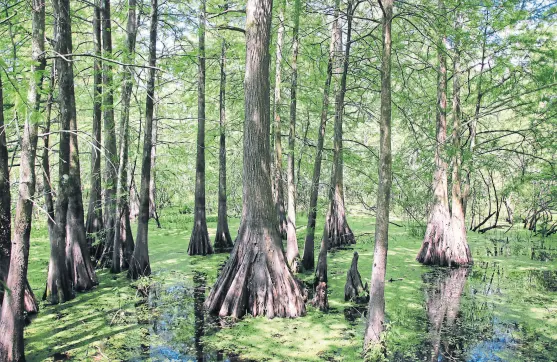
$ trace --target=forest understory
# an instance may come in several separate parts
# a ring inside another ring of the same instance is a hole
[[[203,303],[227,255],[187,256],[189,230],[181,227],[192,217],[169,209],[161,220],[162,229],[158,229],[152,223],[150,245],[152,276],[130,284],[124,274],[113,275],[107,269],[98,272],[100,285],[91,292],[79,294],[75,300],[56,306],[42,304],[40,313],[25,330],[27,361],[59,360],[92,361],[164,361],[171,360],[228,361],[360,361],[367,303],[345,302],[344,287],[354,250],[360,254],[359,270],[364,284],[368,284],[372,265],[362,261],[371,259],[373,252],[373,217],[351,217],[357,244],[329,254],[329,311],[324,313],[309,306],[305,317],[293,319],[245,318],[237,322],[229,318],[222,319],[204,314]],[[552,361],[557,355],[557,240],[555,236],[543,239],[519,228],[499,228],[483,234],[469,233],[469,241],[476,264],[464,274],[447,276],[447,269],[423,266],[414,260],[421,243],[420,227],[401,221],[395,221],[403,227],[391,226],[391,246],[389,250],[386,295],[391,302],[385,306],[389,325],[386,335],[387,361],[429,361],[436,347],[444,359],[483,361]],[[37,296],[43,291],[48,261],[48,240],[42,226],[36,230],[30,257],[29,280]],[[313,272],[297,274],[312,294]],[[452,323],[442,316],[448,308],[456,308],[458,312]],[[212,238],[216,230],[215,218],[209,218],[209,233]],[[230,228],[234,237],[240,220],[230,219]],[[453,296],[444,288],[456,288],[463,295]],[[445,301],[434,307],[427,304],[430,299]],[[300,229],[297,236],[301,247],[305,230]],[[437,327],[433,322],[441,316],[444,321]]]

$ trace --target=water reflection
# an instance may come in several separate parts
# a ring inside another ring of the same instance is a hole
[[[462,296],[467,275],[469,270],[465,268],[447,269],[427,273],[423,275],[423,279],[427,286],[425,291],[426,297],[426,307],[429,323],[429,337],[431,345],[430,356],[430,361],[454,360],[459,358],[462,348],[459,344],[458,338],[452,338],[459,333],[455,330],[458,328],[457,319],[460,307],[460,300]]]

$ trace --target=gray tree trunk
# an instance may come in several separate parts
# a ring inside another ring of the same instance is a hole
[[[246,66],[244,86],[245,99],[244,146],[243,169],[243,203],[241,223],[235,245],[227,262],[219,276],[205,303],[208,312],[237,318],[249,313],[255,316],[263,315],[269,317],[298,317],[305,313],[304,297],[302,288],[287,266],[282,248],[282,241],[277,226],[277,216],[272,197],[270,163],[270,119],[269,46],[271,27],[272,0],[249,0],[246,9]]]
[[[205,35],[206,9],[205,0],[202,0],[199,13],[199,31],[198,80],[198,119],[197,142],[196,173],[194,224],[188,249],[188,255],[204,255],[213,253],[212,246],[208,234],[206,218],[205,179]]]
[[[149,191],[151,172],[152,132],[154,103],[155,76],[156,56],[157,25],[158,19],[158,0],[151,0],[151,20],[149,40],[149,75],[147,85],[146,110],[145,120],[143,154],[141,178],[140,207],[138,221],[138,229],[135,248],[133,252],[128,271],[128,277],[135,280],[142,276],[148,276],[151,272],[148,249],[149,196]]]
[[[387,262],[389,213],[392,178],[391,128],[391,33],[393,13],[393,0],[382,0],[383,22],[383,46],[381,72],[381,103],[380,126],[380,150],[378,175],[379,181],[376,206],[375,243],[372,274],[371,276],[370,297],[367,322],[364,339],[364,349],[366,353],[372,350],[381,349],[380,345],[382,341],[381,335],[385,327],[385,298],[384,294],[385,284],[385,277]]]

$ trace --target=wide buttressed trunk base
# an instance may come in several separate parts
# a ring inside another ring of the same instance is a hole
[[[345,212],[337,212],[333,211],[327,215],[327,219],[328,241],[328,249],[339,248],[345,247],[356,243],[356,241],[353,233],[347,222]]]
[[[223,222],[225,223],[219,221],[219,222],[214,243],[214,253],[224,253],[229,252],[233,249],[234,244],[231,238],[227,222]]]
[[[314,307],[319,309],[319,310],[324,312],[329,310],[328,298],[327,291],[327,283],[325,282],[319,282],[316,287],[314,297],[311,303]]]
[[[301,283],[295,279],[285,262],[283,253],[280,247],[280,236],[277,230],[271,227],[244,224],[240,230],[233,251],[210,293],[205,304],[209,313],[217,314],[222,317],[227,316],[239,318],[247,314],[255,316],[265,316],[269,318],[280,317],[298,317],[305,314],[305,294]]]
[[[206,226],[206,222],[200,222],[196,221],[194,224],[194,229],[193,229],[188,248],[188,255],[204,255],[213,254],[213,250]]]
[[[449,214],[447,209],[440,205],[435,205],[430,217],[427,227],[423,243],[416,259],[419,262],[425,265],[430,265],[456,267],[471,265],[473,263],[470,251],[465,236],[465,228],[462,235],[462,230],[456,233],[454,231]],[[453,226],[458,228],[458,225]],[[462,224],[461,227],[466,227]]]

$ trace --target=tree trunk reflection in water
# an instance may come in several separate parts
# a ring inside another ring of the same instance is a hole
[[[426,288],[426,309],[429,321],[429,337],[431,345],[430,359],[432,362],[445,359],[452,360],[454,348],[448,335],[455,329],[460,306],[460,301],[464,288],[469,269],[464,268],[428,272],[422,276],[424,282],[428,284]]]

